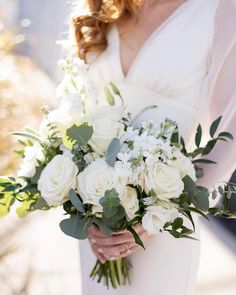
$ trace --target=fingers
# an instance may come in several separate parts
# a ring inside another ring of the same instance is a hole
[[[101,247],[105,247],[117,245],[128,243],[130,243],[134,241],[134,239],[132,235],[122,234],[124,235],[119,235],[115,236],[102,238],[90,235],[89,236],[89,237],[93,243]]]
[[[132,234],[128,231],[126,231],[115,233],[110,237],[107,236],[100,232],[99,228],[92,226],[89,230],[89,240],[93,251],[99,260],[103,263],[108,260],[114,260],[120,258],[126,257],[137,251],[142,248],[136,244]],[[150,238],[151,238],[149,234],[143,229],[142,225],[135,225],[134,229],[142,240],[145,245]]]
[[[110,247],[97,248],[97,251],[101,254],[102,254],[105,259],[107,260],[111,260],[118,259],[120,257],[121,253],[124,253],[128,251],[133,245],[134,244],[121,244],[123,245],[119,245]]]
[[[127,230],[122,232],[115,233],[110,237],[103,234],[99,229],[94,226],[89,229],[89,237],[93,244],[94,243],[95,243],[101,247],[105,247],[110,246],[122,244],[134,242],[134,239],[132,234],[128,231]],[[141,225],[137,225],[139,226],[135,226],[134,228],[138,235],[141,236],[145,231]]]
[[[91,245],[92,250],[95,255],[97,258],[101,263],[105,263],[106,261],[105,257],[100,253],[98,251],[96,247],[93,246],[95,245]]]

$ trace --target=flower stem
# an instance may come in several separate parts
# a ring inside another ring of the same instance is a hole
[[[113,289],[114,288],[118,287],[116,285],[116,278],[115,265],[115,261],[109,261],[110,271],[110,277]]]
[[[122,259],[119,259],[115,261],[117,271],[118,279],[119,286],[123,286],[124,284],[124,280],[123,278],[124,274],[122,274]]]
[[[105,262],[103,265],[98,259],[90,275],[91,279],[97,279],[97,283],[103,282],[103,283],[108,289],[111,285],[114,289],[120,286],[124,286],[127,282],[130,283],[129,276],[129,270],[131,266],[128,260],[124,258],[121,258],[113,261]]]

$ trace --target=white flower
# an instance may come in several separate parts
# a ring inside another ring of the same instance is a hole
[[[121,119],[123,114],[123,110],[122,108],[106,106],[98,107],[95,112],[91,113],[86,117],[85,121],[90,122],[93,127],[93,135],[89,143],[94,151],[102,156],[106,153],[109,146],[113,138],[120,138],[123,133],[124,129],[124,125],[118,121],[122,120]]]
[[[179,214],[177,209],[175,208],[165,208],[161,206],[155,205],[154,205],[147,207],[145,215],[143,216],[142,223],[144,228],[150,235],[154,235],[158,233],[159,231],[163,229],[164,225],[168,222],[172,222],[173,221],[177,218]]]
[[[133,185],[135,186],[139,185],[142,189],[144,189],[145,175],[145,164],[142,160],[137,167],[136,165],[135,167],[134,167],[132,172],[129,178],[128,183]]]
[[[82,111],[80,107],[77,108],[76,106],[72,107],[67,104],[64,104],[59,108],[52,111],[45,117],[40,126],[40,133],[43,138],[47,138],[50,134],[51,132],[49,128],[49,124],[54,124],[52,125],[56,126],[57,130],[61,136],[65,133],[65,131],[69,128],[75,123],[76,123],[80,121],[82,116]]]
[[[18,171],[18,176],[20,176],[29,177],[29,178],[34,176],[36,172],[36,167],[38,163],[36,162],[40,161],[44,161],[45,158],[41,145],[37,143],[36,143],[32,146],[27,146],[24,151],[24,156],[23,161],[21,164],[19,172]]]
[[[82,199],[84,204],[92,204],[97,206],[101,206],[99,203],[100,199],[104,196],[106,191],[114,188],[119,194],[123,189],[124,185],[119,181],[119,178],[113,167],[109,166],[104,159],[97,159],[85,168],[83,172],[79,173],[78,177],[78,192]]]
[[[150,161],[146,168],[145,177],[145,192],[148,194],[152,189],[157,194],[157,198],[161,199],[165,199],[178,198],[182,193],[184,188],[184,184],[182,180],[178,169],[165,164],[159,161],[153,157],[152,161]]]
[[[56,155],[48,164],[43,170],[41,174],[40,178],[38,182],[38,188],[41,193],[41,195],[51,207],[53,205],[58,205],[62,203],[68,198],[68,193],[70,189],[76,187],[77,180],[78,168],[72,160],[68,155]]]
[[[133,219],[135,217],[135,213],[139,210],[139,201],[137,195],[136,189],[135,189],[131,187],[127,186],[124,191],[120,196],[121,204],[124,208],[127,216],[129,220]]]
[[[187,175],[194,181],[196,181],[196,172],[192,163],[190,159],[183,154],[178,150],[177,150],[173,152],[173,156],[175,159],[169,161],[169,164],[174,167],[178,169],[180,172],[181,178],[183,178]]]

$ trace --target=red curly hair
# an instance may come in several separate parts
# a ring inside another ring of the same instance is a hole
[[[74,17],[72,20],[73,27],[78,50],[78,55],[81,59],[86,60],[86,54],[92,51],[97,52],[101,52],[105,50],[107,46],[107,31],[110,24],[117,21],[126,16],[131,15],[135,15],[137,7],[144,1],[140,0],[86,0],[86,4],[88,9],[88,14]]]

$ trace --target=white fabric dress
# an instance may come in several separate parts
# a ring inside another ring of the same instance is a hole
[[[142,121],[151,119],[159,122],[168,117],[177,121],[182,135],[191,145],[191,139],[199,121],[206,127],[210,117],[209,109],[212,103],[209,94],[213,92],[211,78],[212,57],[216,31],[216,18],[219,11],[225,4],[225,0],[189,0],[180,6],[147,40],[135,59],[127,75],[123,73],[120,60],[118,31],[114,24],[111,28],[108,35],[108,48],[90,65],[90,72],[92,76],[102,83],[112,81],[119,87],[129,110],[134,115],[147,106],[158,105],[157,109],[146,112],[140,119]],[[198,265],[200,242],[183,239],[175,239],[166,233],[157,235],[153,241],[147,245],[146,251],[141,250],[129,257],[133,267],[131,271],[131,278],[132,284],[116,290],[107,290],[102,284],[98,284],[90,279],[89,275],[96,259],[90,248],[88,241],[80,241],[81,265],[83,289],[82,295],[104,295],[108,294],[121,295],[189,295],[194,293]],[[225,169],[229,175],[236,166],[231,162]],[[231,128],[233,123],[226,120],[223,128]],[[219,179],[208,178],[208,184],[211,185]],[[229,10],[236,9],[234,1],[228,0],[232,6]],[[233,111],[231,107],[231,117],[235,117],[235,106]],[[222,112],[214,111],[215,116]],[[232,157],[232,145],[229,150]],[[198,229],[195,236],[199,236]],[[231,42],[226,42],[225,47]]]

